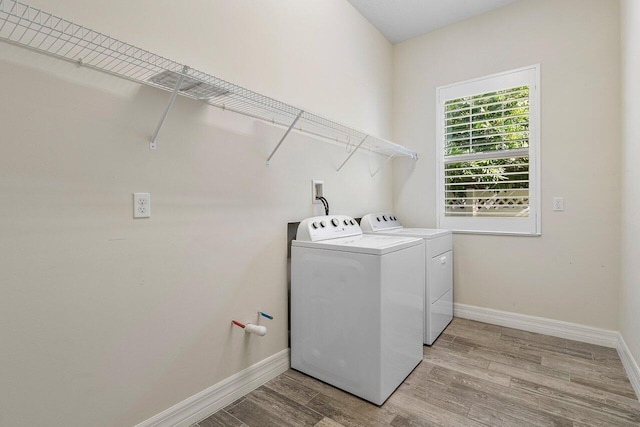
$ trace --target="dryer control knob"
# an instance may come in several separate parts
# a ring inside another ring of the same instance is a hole
[[[381,221],[380,217],[376,217],[376,219],[379,223]]]
[[[348,226],[349,224],[349,222],[346,218],[343,222],[345,226]]]
[[[326,227],[327,224],[326,221],[322,220],[320,223],[320,225],[322,228]]]
[[[385,216],[383,216],[383,220],[386,221],[387,221],[387,217]]]
[[[318,224],[317,222],[314,222],[311,224],[313,229],[317,229],[319,225]]]
[[[339,224],[339,220],[335,218],[334,217],[331,221],[331,224],[335,227],[337,227]]]
[[[351,225],[355,225],[356,223],[356,221],[352,219],[350,221]]]

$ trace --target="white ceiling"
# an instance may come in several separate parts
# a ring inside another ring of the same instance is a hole
[[[392,43],[397,43],[485,12],[513,3],[518,0],[347,0],[370,22]]]

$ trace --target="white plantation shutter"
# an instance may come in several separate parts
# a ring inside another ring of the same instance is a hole
[[[439,227],[463,231],[539,234],[539,223],[537,213],[538,195],[537,174],[538,102],[538,66],[444,87],[438,89],[438,135],[440,151],[440,162],[438,170],[439,194],[438,213]]]

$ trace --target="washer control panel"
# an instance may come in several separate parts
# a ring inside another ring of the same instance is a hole
[[[330,215],[326,216],[320,216],[308,218],[302,221],[298,227],[296,240],[305,241],[318,241],[350,236],[361,235],[362,231],[356,220],[351,217],[344,215]]]
[[[397,217],[393,214],[384,212],[384,213],[369,214],[364,216],[361,221],[361,227],[364,232],[372,232],[386,230],[403,228],[401,224]]]

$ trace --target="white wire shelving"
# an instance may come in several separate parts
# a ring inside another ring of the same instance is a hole
[[[350,154],[339,167],[338,172],[357,150],[366,150],[390,157],[410,157],[417,160],[417,153],[400,145],[349,127],[300,108],[285,103],[168,59],[14,0],[0,0],[0,40],[80,64],[84,66],[130,80],[172,92],[169,103],[150,142],[150,148],[155,149],[158,134],[177,95],[180,95],[201,101],[213,106],[287,128],[286,132],[266,161],[267,165],[291,130],[311,135],[346,145]]]

